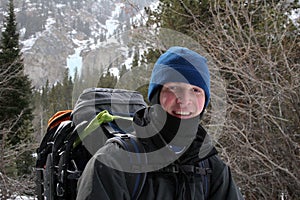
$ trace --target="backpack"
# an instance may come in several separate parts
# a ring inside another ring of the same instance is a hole
[[[138,153],[143,152],[143,147],[132,134],[133,128],[128,117],[132,117],[136,111],[147,106],[142,95],[134,91],[117,89],[97,88],[90,88],[83,91],[76,103],[73,110],[68,110],[60,111],[55,114],[49,119],[46,133],[37,149],[36,172],[36,191],[38,200],[47,199],[53,200],[60,199],[76,199],[76,189],[78,180],[85,166],[94,153],[106,143],[111,142],[116,142],[123,148],[128,151]],[[134,173],[128,178],[132,199],[136,199],[138,197],[147,174],[139,173]],[[100,125],[87,132],[86,130],[91,127],[91,123],[102,113],[106,114],[112,114],[114,118],[104,122]]]
[[[36,191],[38,200],[48,199],[52,200],[65,199],[71,200],[76,199],[76,194],[77,182],[87,163],[97,150],[107,143],[117,143],[128,152],[144,153],[143,147],[133,133],[134,131],[129,118],[137,111],[147,106],[143,99],[142,95],[134,91],[118,89],[96,88],[90,88],[83,91],[72,110],[59,111],[49,119],[46,133],[37,149],[36,172]],[[206,197],[209,193],[210,177],[211,172],[208,160],[207,159],[199,163],[199,167],[189,166],[185,166],[185,171],[200,174],[203,181],[203,190]],[[127,177],[129,189],[132,199],[137,199],[143,187],[147,173],[130,173]],[[183,167],[181,166],[171,165],[158,171],[161,173],[181,173],[178,169]],[[94,120],[99,118],[100,115],[113,117],[96,126],[92,126]],[[146,158],[139,157],[132,160],[140,160],[141,164],[146,163]]]

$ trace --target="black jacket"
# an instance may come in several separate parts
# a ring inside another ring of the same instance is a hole
[[[145,170],[147,174],[145,182],[138,199],[145,200],[160,199],[164,200],[185,199],[189,200],[191,199],[200,200],[205,199],[203,188],[203,177],[196,174],[183,172],[177,173],[167,172],[159,170],[161,167],[157,168],[159,163],[163,167],[176,163],[179,166],[193,165],[197,166],[201,160],[208,159],[212,172],[210,180],[208,199],[215,200],[239,200],[243,198],[239,190],[233,181],[230,170],[219,157],[215,149],[212,145],[206,132],[197,122],[200,120],[196,118],[189,120],[181,120],[164,113],[161,108],[155,106],[140,111],[135,115],[134,124],[135,130],[147,153],[148,164]],[[109,143],[98,151],[92,159],[88,163],[78,183],[77,200],[91,199],[112,200],[127,200],[131,199],[128,183],[128,173],[122,171],[127,171],[131,165],[130,158],[123,154],[123,149],[117,144],[113,143]]]

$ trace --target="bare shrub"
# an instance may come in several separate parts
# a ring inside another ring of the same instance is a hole
[[[218,145],[223,156],[232,169],[239,186],[247,199],[278,199],[284,196],[288,199],[294,199],[300,196],[300,172],[299,168],[300,132],[300,67],[299,60],[300,50],[299,29],[296,29],[284,14],[284,5],[272,3],[266,4],[256,0],[256,5],[247,5],[241,1],[235,4],[226,1],[222,3],[213,0],[209,9],[213,20],[210,27],[204,26],[201,20],[191,14],[195,20],[193,25],[195,33],[201,43],[211,55],[219,68],[219,71],[226,80],[227,106],[225,127],[218,141]]]

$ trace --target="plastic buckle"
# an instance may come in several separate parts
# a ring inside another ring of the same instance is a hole
[[[176,165],[172,165],[171,172],[175,173],[179,173],[179,167]]]
[[[57,196],[62,197],[63,197],[65,191],[64,190],[60,183],[57,183],[56,191],[57,195]]]
[[[70,173],[67,177],[69,179],[74,180],[78,180],[80,177],[82,173],[79,171],[69,171],[68,169],[69,174]]]
[[[206,170],[200,167],[194,167],[195,173],[198,174],[205,175],[206,174]]]
[[[212,174],[212,169],[210,168],[206,168],[205,170],[207,174]]]
[[[127,135],[129,134],[119,134],[119,135],[122,139],[126,139],[131,138]]]

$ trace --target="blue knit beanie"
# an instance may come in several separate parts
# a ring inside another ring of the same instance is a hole
[[[170,48],[163,54],[159,58],[155,64],[152,72],[149,86],[148,91],[148,98],[151,103],[157,92],[160,92],[161,87],[168,82],[179,82],[188,83],[199,87],[203,89],[205,93],[205,103],[204,108],[206,108],[209,102],[210,96],[210,76],[207,64],[207,60],[203,57],[197,53],[187,48],[175,46]]]

